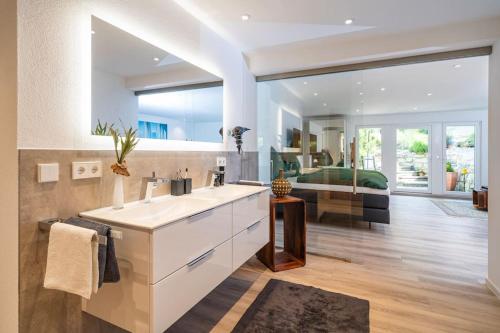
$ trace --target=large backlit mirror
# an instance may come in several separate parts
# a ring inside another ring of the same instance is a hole
[[[174,55],[144,41],[95,17],[92,17],[92,135],[107,135],[107,129],[112,125],[117,128],[130,127],[138,129],[139,137],[152,139],[215,142],[222,142],[223,106],[223,84],[222,79]]]

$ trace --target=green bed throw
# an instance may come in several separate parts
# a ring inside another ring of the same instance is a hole
[[[353,170],[349,168],[329,167],[310,174],[306,174],[302,175],[297,178],[297,183],[325,184],[332,185],[346,185],[353,186]],[[388,188],[388,179],[380,172],[372,170],[363,170],[357,169],[357,186],[384,190]]]

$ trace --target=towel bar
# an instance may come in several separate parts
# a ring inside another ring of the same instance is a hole
[[[59,218],[52,218],[44,220],[38,222],[39,230],[44,231],[50,231],[51,226],[55,223],[59,222],[63,222],[63,219]],[[98,235],[98,240],[100,245],[107,245],[107,237],[102,235]],[[112,229],[111,233],[111,237],[114,238],[118,239],[122,239],[122,233],[118,231],[113,231]]]

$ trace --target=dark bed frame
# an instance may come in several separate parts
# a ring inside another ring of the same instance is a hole
[[[290,195],[303,199],[306,203],[307,221],[315,223],[322,223],[324,219],[329,217],[334,220],[352,220],[369,222],[370,228],[372,222],[377,223],[390,224],[389,195],[371,194],[361,193],[355,194],[348,192],[331,191],[293,188]]]

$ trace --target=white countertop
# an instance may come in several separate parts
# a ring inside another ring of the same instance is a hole
[[[97,220],[106,223],[115,224],[123,226],[149,230],[153,230],[182,219],[255,194],[270,190],[268,187],[227,184],[221,187],[215,188],[207,187],[196,189],[190,194],[179,196],[166,195],[153,198],[149,204],[142,201],[137,201],[126,203],[124,209],[114,209],[111,207],[107,207],[79,213],[81,217]]]

